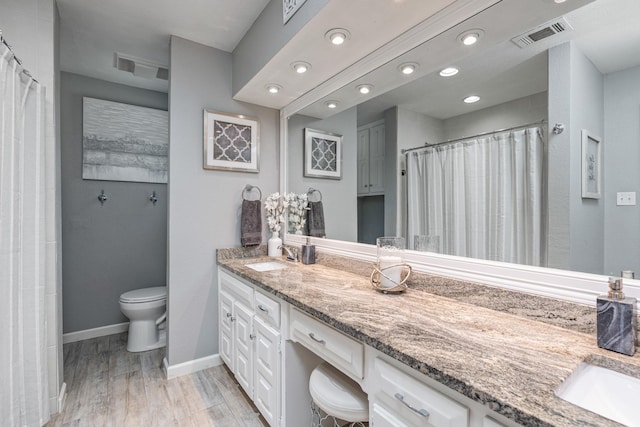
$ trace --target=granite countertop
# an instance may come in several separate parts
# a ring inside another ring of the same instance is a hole
[[[571,404],[555,396],[554,391],[583,360],[622,370],[640,370],[640,354],[631,357],[599,349],[593,335],[575,331],[512,314],[498,311],[412,288],[401,294],[387,295],[373,290],[367,277],[321,265],[304,265],[283,260],[290,268],[266,272],[258,272],[244,266],[249,263],[275,259],[260,256],[256,258],[218,259],[218,265],[362,342],[388,355],[520,424],[530,426],[615,426],[619,424]]]

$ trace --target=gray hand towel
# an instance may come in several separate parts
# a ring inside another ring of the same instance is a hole
[[[325,225],[323,208],[322,201],[308,203],[307,219],[308,231],[308,235],[314,237],[325,237]]]
[[[243,200],[241,214],[241,246],[247,246],[260,245],[262,242],[262,225],[261,204],[261,200]]]

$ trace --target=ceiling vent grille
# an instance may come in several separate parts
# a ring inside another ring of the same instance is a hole
[[[562,32],[574,30],[565,17],[560,18],[537,27],[511,39],[511,41],[520,47],[523,48],[533,44],[537,42]]]
[[[155,78],[163,80],[168,80],[168,67],[140,58],[115,52],[115,62],[114,66],[119,70],[131,73],[135,76],[150,79]]]

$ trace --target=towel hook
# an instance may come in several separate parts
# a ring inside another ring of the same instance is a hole
[[[245,198],[245,193],[247,193],[254,189],[256,189],[257,190],[259,194],[259,199],[257,200],[261,200],[262,198],[262,193],[259,187],[248,184],[247,184],[243,190],[242,192],[242,196],[243,200],[249,200]]]
[[[308,197],[309,196],[314,193],[318,193],[319,197],[319,200],[317,201],[322,201],[322,193],[318,190],[310,187],[307,192]]]
[[[109,199],[102,188],[101,193],[98,197],[99,202],[100,200],[101,205],[105,205],[103,204]]]
[[[155,189],[150,196],[149,199],[153,204],[155,207],[155,205],[158,201],[158,200]]]

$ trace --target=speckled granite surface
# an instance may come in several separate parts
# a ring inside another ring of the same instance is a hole
[[[575,406],[555,396],[553,392],[581,362],[588,358],[623,369],[623,364],[632,365],[626,371],[640,370],[640,356],[630,357],[598,349],[593,335],[552,325],[518,315],[490,309],[429,292],[431,284],[423,284],[398,295],[386,295],[373,291],[365,275],[348,272],[319,264],[307,265],[289,263],[287,269],[260,273],[243,266],[259,259],[219,259],[219,265],[360,341],[377,349],[474,400],[523,425],[532,426],[614,426],[619,424]],[[350,271],[358,271],[358,267],[350,260]],[[443,278],[436,278],[435,290]]]

